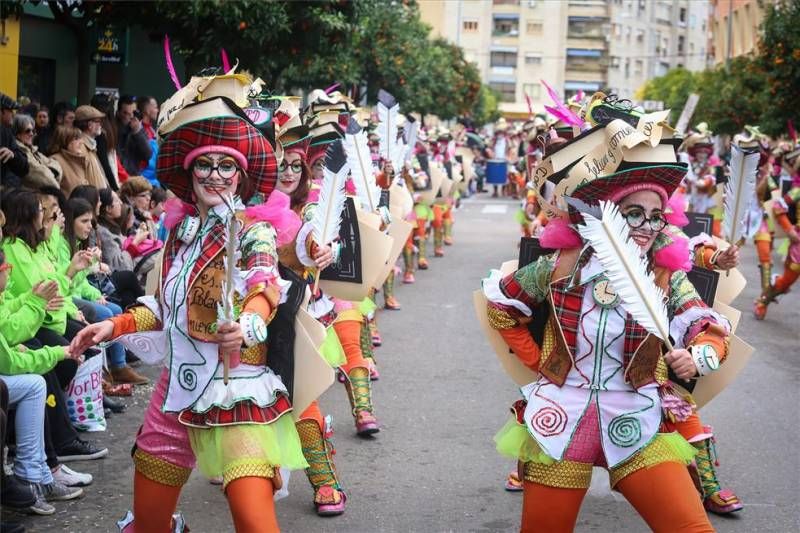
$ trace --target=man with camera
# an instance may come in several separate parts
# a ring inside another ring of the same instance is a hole
[[[125,169],[130,175],[139,175],[142,167],[151,157],[152,151],[142,124],[142,113],[137,109],[135,97],[123,95],[120,99],[116,115],[118,138],[117,153],[120,158]]]

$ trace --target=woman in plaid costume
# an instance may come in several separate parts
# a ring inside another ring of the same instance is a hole
[[[648,139],[631,127],[616,121],[606,126],[608,152],[618,159],[604,168],[596,165],[585,179],[577,175],[586,167],[579,162],[565,175],[561,193],[591,204],[603,199],[616,203],[631,229],[631,236],[654,272],[656,283],[667,295],[675,349],[664,354],[663,344],[627,315],[592,248],[581,245],[581,239],[566,223],[548,224],[548,231],[562,233],[543,245],[560,249],[503,278],[496,270],[483,284],[489,320],[524,364],[539,374],[538,380],[522,388],[524,399],[513,405],[515,416],[497,436],[498,450],[518,458],[524,486],[522,531],[572,531],[595,465],[608,469],[613,488],[621,491],[654,531],[713,531],[685,467],[696,453],[680,434],[662,428],[667,403],[662,401],[662,385],[667,383],[668,367],[682,380],[713,369],[727,356],[728,323],[702,302],[683,271],[663,262],[654,254],[666,223],[663,215],[669,196],[682,180],[686,167],[673,162],[619,163],[624,153],[616,150],[620,136],[643,137],[639,152],[648,151]],[[545,318],[542,330],[527,326],[538,318]],[[534,340],[532,330],[542,337]]]
[[[123,531],[161,532],[174,530],[173,516],[181,489],[196,463],[206,477],[221,477],[237,531],[279,531],[271,494],[282,486],[279,468],[298,469],[307,467],[291,413],[289,395],[279,376],[268,367],[267,325],[286,296],[288,283],[279,276],[275,229],[269,223],[246,214],[242,200],[255,193],[268,197],[276,182],[276,160],[271,146],[231,100],[217,97],[191,104],[179,111],[164,139],[157,162],[158,177],[182,202],[165,245],[159,290],[121,315],[84,329],[74,341],[75,346],[88,346],[106,339],[119,338],[150,363],[165,363],[134,446],[134,523],[130,514],[118,524]],[[233,274],[235,321],[224,322],[219,308],[226,276],[226,246],[230,217],[235,217],[236,268]],[[223,358],[230,359],[229,382],[223,379]]]

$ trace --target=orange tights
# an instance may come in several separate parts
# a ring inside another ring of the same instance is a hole
[[[772,261],[771,255],[772,251],[772,243],[770,238],[765,240],[756,240],[755,243],[758,257],[760,263],[771,263]]]
[[[678,463],[668,462],[637,471],[621,480],[616,487],[656,533],[679,531],[689,533],[714,532],[686,468]],[[555,488],[525,481],[521,533],[537,532],[558,533],[573,531],[581,504],[587,490]]]
[[[243,477],[230,482],[225,489],[235,527],[236,533],[276,533],[280,531],[276,517],[273,499],[273,485],[270,479],[258,477]],[[148,479],[137,471],[134,480],[134,525],[136,533],[168,533],[171,529],[172,515],[176,508],[181,487],[165,485]]]
[[[317,422],[319,426],[321,431],[324,431],[324,418],[319,407],[318,401],[316,400],[310,404],[300,416],[299,420],[313,420]]]
[[[351,370],[355,368],[370,368],[363,356],[361,348],[361,322],[354,320],[336,321],[333,326],[345,353],[346,359],[346,363],[342,367],[346,374],[350,374]]]
[[[785,263],[785,268],[783,273],[775,280],[775,288],[780,295],[788,291],[791,286],[800,276],[800,272],[791,269],[788,259]]]

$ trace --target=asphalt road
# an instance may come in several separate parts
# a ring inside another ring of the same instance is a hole
[[[286,532],[517,532],[521,505],[521,495],[504,492],[502,485],[512,463],[495,453],[492,437],[506,420],[508,407],[518,396],[514,385],[504,373],[476,324],[470,295],[489,270],[516,256],[517,230],[512,217],[515,204],[482,196],[465,201],[456,215],[455,246],[447,248],[446,258],[432,259],[430,271],[418,273],[415,285],[397,287],[397,296],[404,308],[398,312],[381,311],[378,319],[385,344],[376,351],[382,377],[374,386],[374,404],[383,430],[371,441],[355,437],[344,389],[337,382],[322,398],[323,411],[334,415],[336,462],[349,499],[347,513],[337,518],[318,518],[313,511],[311,489],[302,472],[292,475],[289,498],[276,503],[280,522]],[[704,422],[714,426],[718,441],[720,479],[742,499],[747,507],[734,518],[711,518],[719,532],[777,532],[800,531],[797,497],[800,480],[798,369],[799,287],[771,309],[766,322],[756,322],[748,310],[758,290],[753,247],[743,250],[743,271],[751,283],[733,305],[744,311],[738,334],[758,349],[738,380],[702,411]],[[31,531],[72,531],[84,533],[114,531],[114,522],[131,506],[133,470],[128,454],[151,389],[145,386],[129,401],[128,413],[112,417],[107,432],[87,436],[111,448],[111,455],[103,460],[71,464],[73,468],[94,474],[96,479],[82,500],[56,504],[58,511],[53,517],[30,517],[23,519]],[[185,488],[179,506],[194,533],[233,531],[223,493],[195,473]],[[587,495],[576,531],[648,531],[644,523],[627,503],[602,492]]]

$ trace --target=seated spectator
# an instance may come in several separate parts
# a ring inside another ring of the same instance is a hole
[[[168,192],[159,187],[155,187],[151,192],[150,204],[149,209],[151,216],[156,228],[156,238],[163,243],[167,240],[168,230],[164,224],[164,220],[166,215],[165,210],[165,204],[168,198]]]
[[[109,187],[109,183],[106,177],[106,174],[100,159],[107,158],[107,154],[99,154],[97,147],[97,139],[102,133],[102,126],[105,114],[93,107],[88,105],[83,105],[76,108],[74,126],[81,130],[85,153],[92,168],[91,172],[87,173],[87,183],[100,189]]]
[[[51,371],[59,361],[72,357],[67,346],[44,347],[33,351],[22,344],[8,343],[4,332],[0,332],[0,373],[9,390],[9,403],[16,411],[15,423],[17,447],[14,467],[15,477],[32,486],[36,500],[29,510],[35,514],[48,515],[55,513],[55,508],[47,502],[69,500],[79,497],[83,494],[83,489],[67,486],[55,479],[47,463],[45,452],[45,400],[47,393],[46,380],[40,375]],[[5,290],[11,268],[0,252],[0,294]]]
[[[142,287],[147,274],[154,266],[153,254],[157,252],[161,246],[159,242],[150,238],[150,232],[146,225],[142,224],[133,231],[134,219],[132,208],[121,201],[117,194],[109,189],[100,192],[101,204],[98,231],[103,257],[113,271],[122,270],[132,270],[137,276]]]
[[[26,155],[28,162],[28,174],[21,177],[21,186],[36,189],[43,187],[59,187],[62,171],[59,163],[40,152],[38,148],[33,143],[35,124],[33,118],[27,115],[19,114],[14,117],[13,128],[19,150]]]
[[[35,133],[33,143],[43,153],[45,153],[48,147],[52,130],[50,126],[50,118],[48,106],[40,106],[35,115]]]
[[[55,131],[50,149],[51,157],[61,165],[63,174],[60,186],[65,195],[69,197],[73,189],[80,185],[90,185],[97,182],[105,182],[105,177],[99,164],[93,164],[86,151],[82,132],[75,127],[59,126]]]
[[[99,221],[99,217],[101,205],[99,193],[98,189],[90,185],[85,185],[74,188],[68,199],[81,198],[94,207],[93,230],[89,237],[87,244],[89,248],[99,247],[100,246],[97,234],[97,226]]]
[[[18,480],[15,476],[6,474],[4,454],[0,453],[0,503],[4,508],[27,509],[36,503],[36,498],[32,489],[29,485]],[[6,439],[9,410],[9,399],[8,388],[0,378],[0,446],[6,443]],[[24,533],[24,528],[21,524],[4,521],[0,521],[0,531],[18,533]]]
[[[107,189],[100,192],[101,207],[97,227],[97,231],[103,257],[111,269],[115,293],[120,299],[114,299],[123,309],[134,303],[137,298],[144,295],[144,285],[133,271],[136,264],[130,253],[121,248],[124,237],[115,237],[117,231],[122,232],[116,220],[121,216],[123,203],[113,190]]]
[[[136,107],[136,98],[128,95],[123,95],[120,99],[116,115],[116,126],[118,138],[117,153],[122,160],[123,166],[129,175],[138,175],[144,164],[152,158],[152,150],[142,123],[143,116]]]
[[[11,128],[18,104],[11,98],[0,92],[0,111],[2,115],[0,122],[0,183],[5,187],[15,187],[19,185],[22,176],[28,175],[28,165],[27,158],[18,147]]]
[[[59,268],[63,268],[70,263],[72,257],[84,249],[88,238],[93,229],[92,225],[94,208],[85,200],[78,198],[73,198],[67,202],[65,238],[59,238]],[[73,277],[73,298],[79,309],[83,310],[85,316],[93,315],[93,323],[105,320],[121,313],[122,309],[113,302],[106,300],[103,294],[86,280],[86,272]],[[147,378],[138,374],[126,364],[124,348],[118,343],[112,343],[107,350],[108,362],[110,375],[114,382],[136,384],[140,385],[150,382]],[[96,256],[100,256],[100,249],[88,249]]]
[[[146,225],[152,236],[156,236],[156,231],[155,222],[150,211],[150,205],[152,197],[153,186],[148,180],[141,176],[131,176],[122,186],[119,194],[121,199],[133,208],[136,228],[142,224]]]

